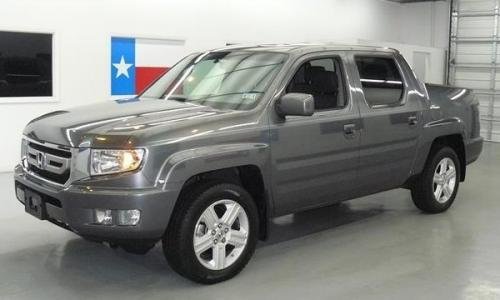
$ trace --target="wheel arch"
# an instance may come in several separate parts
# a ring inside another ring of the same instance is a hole
[[[466,173],[466,155],[463,134],[459,133],[453,133],[455,134],[450,134],[438,136],[428,142],[426,146],[421,148],[422,153],[419,158],[416,159],[421,162],[417,162],[417,165],[414,171],[414,176],[407,181],[411,182],[422,172],[425,166],[433,154],[439,149],[444,146],[449,146],[456,152],[459,159],[460,167],[460,181],[464,182]]]
[[[173,210],[175,212],[183,201],[179,201],[185,194],[194,185],[212,181],[217,182],[231,183],[241,185],[252,197],[257,207],[259,215],[259,239],[263,240],[267,239],[268,233],[268,222],[272,208],[269,194],[266,189],[261,169],[255,165],[239,165],[236,166],[213,170],[192,175],[184,182]]]
[[[166,189],[171,185],[181,188],[174,207],[174,211],[178,207],[179,199],[188,186],[203,181],[214,180],[225,182],[240,184],[251,194],[259,210],[260,228],[259,239],[267,239],[267,222],[273,210],[273,204],[267,178],[269,177],[267,169],[269,150],[268,144],[258,143],[239,143],[208,146],[185,150],[175,153],[166,159],[156,179],[156,185]]]
[[[428,158],[435,151],[441,147],[445,146],[449,146],[451,148],[456,152],[459,159],[460,167],[460,181],[464,182],[466,173],[466,156],[464,140],[462,134],[450,134],[452,135],[441,136],[434,139],[431,145],[431,150],[429,151]]]

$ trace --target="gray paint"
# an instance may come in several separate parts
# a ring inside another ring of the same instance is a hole
[[[474,129],[478,120],[471,111],[477,103],[468,90],[447,87],[431,86],[427,88],[416,79],[401,55],[393,50],[364,47],[333,46],[262,46],[244,49],[248,51],[276,51],[288,53],[289,58],[257,107],[250,111],[224,111],[172,101],[136,99],[98,104],[50,114],[36,119],[28,124],[24,132],[26,137],[39,141],[45,141],[71,148],[74,158],[70,180],[62,187],[56,187],[33,178],[18,165],[15,174],[16,180],[36,190],[58,199],[63,203],[64,210],[57,212],[62,221],[81,234],[98,236],[106,239],[127,237],[132,238],[158,239],[165,230],[183,184],[192,176],[209,171],[251,164],[260,169],[265,187],[269,217],[325,205],[401,186],[407,179],[421,171],[433,140],[443,135],[460,134],[466,146],[468,163],[475,160],[481,151],[482,140]],[[310,116],[280,116],[275,108],[288,82],[302,62],[310,59],[331,56],[340,57],[343,63],[348,101],[347,107],[339,110],[319,111]],[[353,58],[354,54],[365,54],[395,57],[405,82],[405,90],[400,106],[372,108],[366,104]],[[145,163],[139,171],[127,174],[90,177],[88,167],[89,150],[91,148],[130,148],[139,147],[147,149]],[[141,208],[143,221],[136,227],[102,227],[91,225],[90,208]],[[410,124],[410,118],[415,118],[416,124]]]

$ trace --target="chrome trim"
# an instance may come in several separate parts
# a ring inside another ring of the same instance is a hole
[[[40,141],[30,138],[25,135],[24,134],[22,138],[30,142],[32,142],[39,145],[55,149],[60,150],[68,151],[69,152],[71,151],[71,147],[67,146],[60,145],[48,142]]]
[[[59,187],[65,187],[70,182],[72,170],[71,162],[73,158],[73,152],[71,147],[64,146],[48,142],[38,141],[23,135],[23,140],[27,141],[24,155],[21,159],[21,165],[24,172],[36,179],[48,184]],[[71,171],[70,172],[68,180],[62,184],[43,177],[35,173],[27,168],[27,162],[43,170],[59,175],[63,174],[67,170]],[[71,153],[71,158],[62,157],[34,149],[29,146],[29,143],[33,143],[48,148],[65,151]],[[39,160],[34,160],[29,157],[30,153],[38,156],[40,153],[43,157],[43,167],[38,167]],[[63,164],[61,167],[57,167],[49,165],[48,161],[52,161]]]
[[[24,162],[20,162],[22,163],[20,164],[22,168],[25,173],[26,174],[46,183],[50,185],[56,186],[59,187],[65,187],[65,184],[61,184],[53,181],[51,181],[36,174],[27,169],[26,168]],[[23,160],[25,160],[24,158]]]
[[[42,151],[32,148],[28,144],[27,149],[27,155],[26,157],[28,162],[32,165],[36,166],[38,169],[47,171],[56,174],[60,175],[67,171],[70,167],[70,163],[71,159],[55,155]],[[50,163],[54,162],[61,165],[60,167],[55,166]],[[31,157],[35,155],[35,158]]]

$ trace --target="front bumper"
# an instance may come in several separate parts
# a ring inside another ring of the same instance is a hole
[[[53,186],[49,183],[38,180],[25,172],[21,166],[16,166],[14,177],[16,187],[33,191],[41,196],[45,211],[45,219],[87,238],[103,241],[154,240],[160,240],[166,229],[177,198],[179,194],[180,189],[174,187],[166,189],[156,188],[105,188],[74,184],[64,187]],[[95,224],[94,209],[128,210],[137,209],[141,211],[141,218],[138,224],[134,226],[102,225]],[[18,200],[24,202],[22,198]]]

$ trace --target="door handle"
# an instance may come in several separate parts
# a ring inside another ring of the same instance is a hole
[[[344,133],[345,135],[349,135],[350,136],[355,134],[356,128],[356,124],[345,124],[343,128],[344,129]]]
[[[411,126],[413,126],[417,124],[418,123],[418,119],[417,116],[411,116],[409,117],[408,118],[408,124]]]

